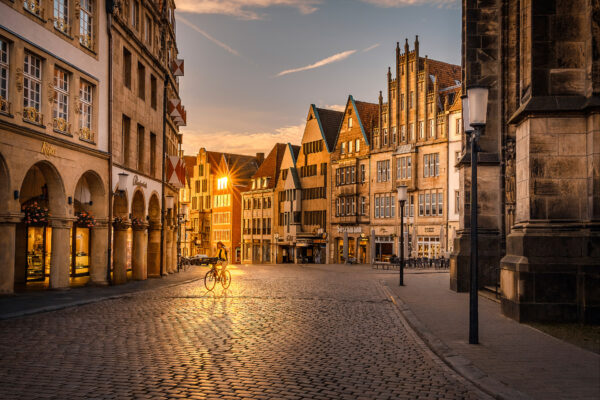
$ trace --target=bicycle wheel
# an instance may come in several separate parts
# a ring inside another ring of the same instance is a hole
[[[204,281],[205,287],[208,291],[212,291],[214,289],[216,282],[216,277],[213,270],[211,268],[206,274],[204,278]]]
[[[230,270],[226,270],[223,275],[221,281],[222,286],[226,289],[230,286],[231,282],[231,275],[229,271]]]

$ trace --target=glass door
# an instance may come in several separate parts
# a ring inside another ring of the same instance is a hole
[[[51,247],[51,228],[46,226],[27,226],[27,259],[26,282],[41,282],[48,283],[50,271]]]

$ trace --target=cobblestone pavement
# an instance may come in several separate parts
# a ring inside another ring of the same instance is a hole
[[[381,275],[363,266],[246,266],[232,269],[233,283],[227,291],[220,288],[208,294],[200,281],[131,295],[122,298],[0,322],[0,399],[75,398],[124,399],[203,398],[372,399],[473,399],[485,396],[438,360],[411,331],[405,329],[396,307],[382,291],[379,282]]]

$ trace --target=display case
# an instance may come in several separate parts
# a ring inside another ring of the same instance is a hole
[[[49,278],[50,269],[51,241],[51,228],[43,225],[38,226],[27,226],[27,259],[26,282],[43,282]]]

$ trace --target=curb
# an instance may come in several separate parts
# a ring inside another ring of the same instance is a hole
[[[44,306],[36,308],[5,314],[0,314],[0,320],[5,320],[27,316],[42,313],[61,310],[63,309],[95,303],[107,300],[112,300],[150,291],[182,285],[194,282],[204,278],[202,277],[197,277],[178,282],[169,283],[162,286],[142,289],[106,296],[100,296],[92,298],[77,300],[71,302],[53,305]]]
[[[473,384],[479,389],[495,399],[502,400],[531,400],[531,397],[517,390],[512,388],[490,376],[476,366],[468,359],[456,353],[431,332],[416,316],[408,306],[398,297],[392,294],[388,286],[381,282],[379,282],[384,292],[392,301],[408,326],[414,331],[437,357],[455,372]]]

